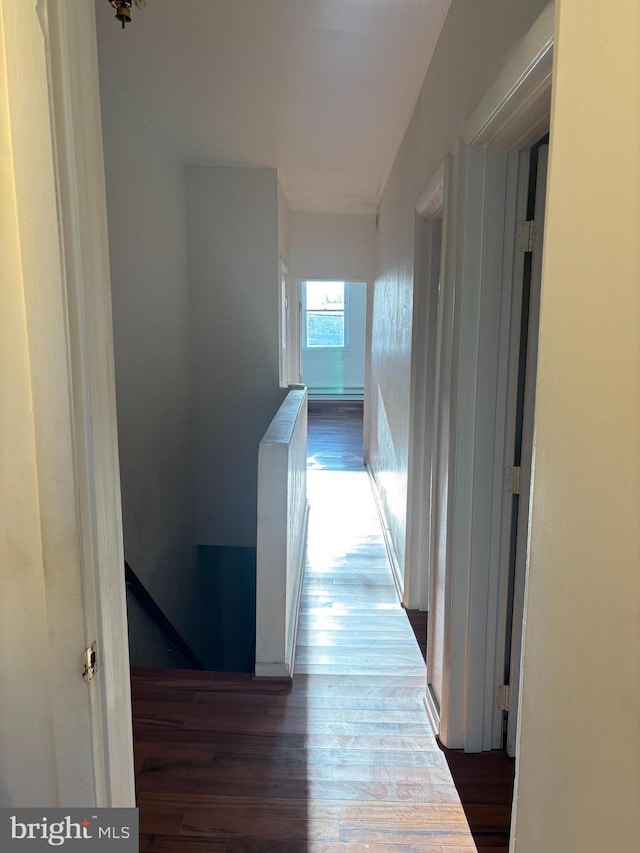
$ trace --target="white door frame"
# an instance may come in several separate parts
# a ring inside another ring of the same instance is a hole
[[[514,251],[516,223],[523,216],[518,207],[518,183],[524,171],[519,151],[535,142],[549,127],[554,11],[552,2],[527,34],[463,130],[452,179],[458,189],[446,223],[456,247],[453,256],[447,250],[445,282],[454,282],[454,314],[452,326],[451,421],[448,437],[448,486],[440,512],[444,518],[445,543],[436,557],[446,565],[445,643],[438,733],[445,746],[476,752],[501,746],[503,714],[498,708],[496,689],[501,684],[504,655],[508,566],[503,559],[506,531],[510,529],[510,502],[505,501],[503,473],[509,449],[507,431],[513,325],[519,321],[518,296],[519,260]]]
[[[1,1],[8,75],[8,119],[14,154],[11,166],[16,198],[16,219],[22,264],[20,285],[25,293],[26,328],[34,402],[34,426],[40,525],[35,535],[41,536],[48,631],[48,683],[58,802],[41,805],[134,806],[135,802],[126,611],[116,419],[109,265],[94,3],[69,4],[66,0],[43,0],[39,4]],[[96,641],[98,670],[94,680],[86,684],[81,673],[83,648]]]
[[[520,687],[520,679],[528,541],[534,432],[534,423],[542,270],[543,241],[546,200],[546,187],[548,172],[548,145],[539,148],[535,195],[535,211],[536,237],[531,262],[529,309],[527,336],[520,470],[521,469],[514,564],[512,624],[510,648],[504,650],[510,657],[509,688],[509,713],[507,723],[506,752],[515,758]],[[517,390],[514,386],[510,391],[509,403],[514,411],[517,405]],[[510,538],[505,530],[505,545]],[[522,286],[520,286],[520,303],[522,306]],[[515,410],[511,421],[515,422]]]
[[[407,495],[406,547],[402,604],[409,609],[427,610],[429,601],[429,573],[431,562],[430,554],[432,542],[431,519],[432,462],[436,400],[435,398],[439,291],[444,244],[443,223],[449,158],[436,171],[426,186],[416,206],[415,250],[411,359],[408,474]]]

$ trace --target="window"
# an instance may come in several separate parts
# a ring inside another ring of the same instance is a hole
[[[303,311],[304,315],[303,332],[305,348],[338,348],[343,349],[348,346],[348,284],[341,282],[306,281],[303,286]]]

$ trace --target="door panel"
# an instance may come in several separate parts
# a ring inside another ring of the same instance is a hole
[[[518,500],[513,590],[513,608],[509,673],[511,697],[511,707],[507,724],[507,751],[510,756],[515,755],[519,693],[521,649],[526,578],[530,491],[532,468],[535,398],[537,364],[544,223],[548,154],[548,144],[537,147],[537,169],[535,189],[534,217],[536,224],[535,246],[532,254],[524,371],[524,390],[521,415],[522,421],[520,457],[520,494]]]

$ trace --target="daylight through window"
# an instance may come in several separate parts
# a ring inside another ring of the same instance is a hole
[[[306,281],[305,286],[305,321],[304,325],[305,335],[305,347],[310,348],[346,348],[345,332],[346,325],[345,320],[347,297],[345,282],[332,282]]]

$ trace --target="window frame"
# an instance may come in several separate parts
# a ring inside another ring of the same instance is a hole
[[[343,345],[339,346],[309,346],[307,339],[307,283],[323,283],[328,282],[335,283],[336,280],[324,278],[320,279],[306,278],[301,280],[301,327],[302,349],[312,352],[332,352],[337,351],[341,352],[350,350],[349,332],[350,320],[350,283],[347,281],[338,282],[343,284],[344,292],[344,307],[342,312],[332,312],[336,314],[342,313],[344,318],[344,332]],[[317,309],[313,309],[312,313],[319,313]]]

